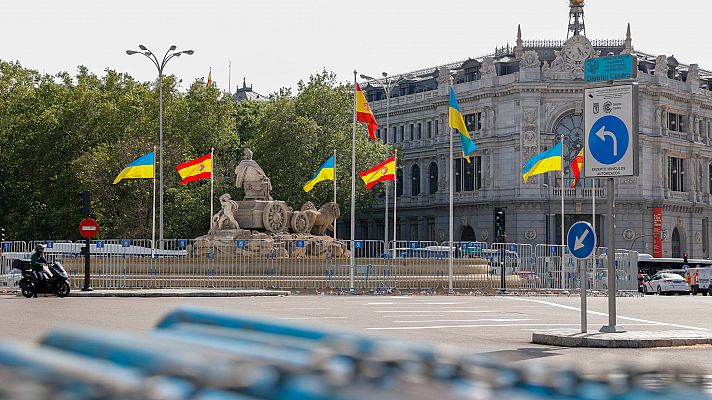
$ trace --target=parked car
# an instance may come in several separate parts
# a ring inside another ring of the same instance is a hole
[[[659,294],[670,294],[674,293],[683,294],[688,294],[690,291],[690,287],[684,278],[677,274],[669,272],[659,272],[652,277],[644,284],[643,291],[644,294],[651,294],[655,293]]]
[[[665,269],[658,272],[661,273],[671,273],[679,275],[683,277],[685,276],[686,270],[684,269]]]

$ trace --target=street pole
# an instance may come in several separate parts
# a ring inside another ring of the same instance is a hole
[[[453,208],[454,194],[453,196],[454,184],[453,180],[454,172],[453,141],[454,129],[450,123],[449,152],[449,215],[449,232],[448,261],[448,289],[449,293],[453,293],[453,254],[454,250],[453,245],[454,230],[453,225],[454,212]],[[450,79],[450,89],[452,90],[454,82],[454,78],[451,74]]]
[[[163,157],[164,150],[163,137],[163,68],[159,68],[159,145],[160,149],[159,158],[159,237],[160,249],[164,249],[164,211],[163,207],[164,201]]]
[[[163,138],[163,84],[164,70],[167,63],[174,57],[179,57],[184,54],[187,55],[194,55],[194,50],[186,50],[175,52],[177,46],[173,45],[169,48],[160,62],[153,52],[143,45],[139,45],[140,51],[132,50],[126,50],[127,55],[141,54],[147,57],[154,65],[157,69],[159,78],[159,145],[160,149],[159,158],[159,238],[160,248],[163,249],[164,233],[164,211],[163,207],[164,201],[163,158],[164,149]]]
[[[606,239],[608,247],[608,252],[607,257],[608,263],[607,267],[608,283],[608,304],[609,324],[602,327],[599,332],[610,333],[620,333],[625,332],[625,329],[616,325],[617,320],[616,309],[616,287],[615,254],[616,250],[615,235],[615,203],[614,182],[614,178],[607,178],[607,200],[608,222],[606,228]]]
[[[352,140],[352,165],[351,188],[351,206],[350,215],[351,219],[350,224],[350,237],[351,241],[350,264],[350,269],[349,273],[350,279],[350,291],[354,290],[355,251],[355,174],[356,152],[355,148],[356,146],[356,130],[357,112],[356,108],[357,104],[357,95],[356,90],[357,80],[357,71],[354,69],[354,92],[353,115]]]

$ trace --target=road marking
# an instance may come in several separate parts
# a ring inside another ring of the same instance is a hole
[[[391,305],[396,304],[393,302],[373,302],[369,303],[365,303],[362,305]]]
[[[694,330],[707,331],[712,331],[712,329],[691,326],[671,323],[655,321],[623,316],[618,315],[618,319],[626,320],[650,324],[657,325],[661,325],[674,327]],[[501,297],[512,300],[531,302],[547,305],[580,312],[580,308],[572,306],[568,306],[547,301],[512,297]],[[608,317],[609,314],[595,311],[589,310],[587,312],[590,314]]]
[[[420,323],[443,322],[511,322],[530,321],[534,321],[537,319],[506,319],[488,318],[483,319],[468,319],[456,320],[451,319],[429,320],[399,320],[391,321],[394,323]]]
[[[655,324],[646,324],[642,323],[636,324],[635,323],[631,324],[626,323],[626,326],[659,326]],[[520,330],[525,331],[541,331],[541,329],[529,328],[523,328]],[[598,324],[591,323],[587,325],[590,326],[595,326]]]
[[[488,310],[418,310],[375,310],[376,313],[490,313],[494,311]]]
[[[421,305],[449,305],[468,304],[465,302],[420,302],[419,300],[418,304]]]
[[[319,307],[291,307],[289,308],[275,308],[271,310],[274,311],[284,311],[303,310],[328,310],[331,308]]]
[[[473,328],[496,327],[512,327],[535,326],[579,326],[580,324],[576,323],[564,324],[556,323],[552,324],[544,323],[522,323],[520,324],[480,324],[458,325],[449,325],[427,326],[418,326],[396,327],[377,327],[365,328],[368,330],[414,330],[437,329]]]
[[[283,320],[313,320],[332,319],[345,319],[348,317],[342,316],[335,316],[333,317],[281,317],[278,319]]]

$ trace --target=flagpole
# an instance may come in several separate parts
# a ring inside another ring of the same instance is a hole
[[[214,148],[211,148],[211,175],[210,198],[210,221],[209,228],[211,231],[212,227],[212,218],[214,214],[214,176],[215,172],[214,165],[215,165],[214,160]]]
[[[561,134],[561,194],[561,216],[562,214],[561,223],[561,242],[564,247],[566,244],[565,231],[565,219],[564,196],[565,191],[564,180],[564,155],[563,146],[564,136],[565,135]],[[561,275],[561,285],[563,290],[565,288],[564,277],[565,279],[564,266],[562,262]],[[562,257],[564,251],[563,246],[562,248]]]
[[[453,244],[453,217],[454,219],[453,202],[454,197],[453,192],[454,185],[453,178],[454,172],[453,141],[454,129],[450,123],[449,153],[449,232],[448,264],[448,290],[451,294],[453,290],[453,251],[454,253]],[[450,87],[452,90],[453,86],[454,78],[450,75]]]
[[[352,138],[352,165],[351,188],[350,231],[351,246],[350,257],[350,290],[354,291],[355,247],[355,182],[356,144],[356,123],[357,115],[356,111],[357,101],[357,71],[354,69],[354,92],[353,115]]]
[[[335,205],[337,200],[336,194],[337,192],[336,173],[336,149],[334,149],[333,154],[334,171],[333,188],[333,201]],[[333,223],[333,236],[334,240],[337,240],[337,231],[336,227],[337,225],[336,219]]]
[[[152,257],[154,256],[155,248],[156,223],[156,185],[155,162],[155,158],[156,146],[154,146],[154,160],[153,165],[154,169],[153,178],[152,213],[152,241],[151,239],[152,245]]]
[[[229,61],[229,65],[228,82],[228,91],[232,96],[231,87],[231,61]]]
[[[397,150],[397,146],[394,149],[394,158],[395,166],[394,171],[395,175],[394,180],[394,187],[393,202],[394,206],[393,215],[394,220],[393,231],[393,241],[394,245],[392,258],[395,258],[396,254],[396,245],[397,235],[396,237],[397,229],[397,167],[398,163]]]

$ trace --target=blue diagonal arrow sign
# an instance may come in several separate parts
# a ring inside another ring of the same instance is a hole
[[[583,221],[579,221],[571,226],[568,232],[567,239],[567,246],[569,251],[575,258],[582,259],[589,258],[595,249],[597,240],[596,235],[591,225],[587,222]]]

